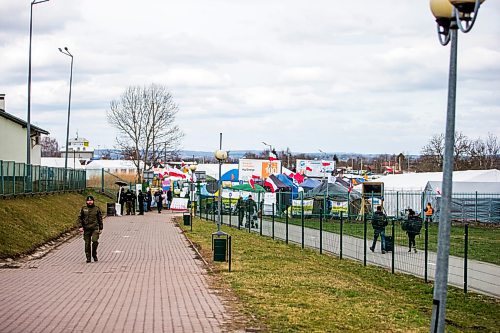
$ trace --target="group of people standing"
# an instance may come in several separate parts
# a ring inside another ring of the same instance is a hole
[[[161,189],[156,190],[153,194],[149,187],[145,194],[139,189],[137,196],[134,190],[126,189],[122,188],[117,195],[117,201],[121,206],[121,215],[123,215],[125,210],[126,215],[135,215],[136,209],[136,200],[138,203],[139,215],[144,215],[144,211],[152,211],[151,206],[156,206],[159,214],[163,207],[163,202],[166,201],[166,209],[170,209],[173,198],[172,192],[169,188],[165,195]]]
[[[376,212],[373,215],[371,221],[374,232],[374,237],[370,250],[374,252],[378,237],[380,236],[381,240],[381,251],[383,255],[388,251],[394,250],[389,248],[394,246],[392,238],[391,240],[390,238],[391,246],[387,245],[387,238],[385,235],[385,229],[388,224],[387,218],[385,214],[382,210],[382,206],[377,206]],[[412,252],[412,250],[417,253],[415,237],[420,234],[422,226],[422,218],[416,214],[414,210],[410,208],[407,209],[408,215],[401,225],[402,229],[407,233],[408,239],[408,244],[409,248],[408,252]],[[427,222],[432,222],[433,218],[434,210],[431,203],[427,203],[425,210],[424,208],[425,220]]]

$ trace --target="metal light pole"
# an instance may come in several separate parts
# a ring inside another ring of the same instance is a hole
[[[217,160],[218,160],[219,164],[219,171],[218,190],[219,194],[218,199],[218,212],[217,231],[218,235],[221,231],[221,224],[222,220],[221,220],[222,198],[222,188],[221,173],[222,163],[226,160],[228,156],[227,152],[222,150],[222,133],[220,133],[220,145],[219,150],[216,151],[214,155]]]
[[[26,144],[27,152],[26,162],[27,166],[27,175],[29,187],[31,190],[31,166],[30,168],[31,162],[31,71],[31,67],[32,60],[31,62],[32,48],[32,21],[33,5],[49,1],[49,0],[34,0],[31,2],[30,15],[30,24],[29,47],[29,57],[28,80],[28,93],[27,116],[27,140]]]
[[[451,204],[455,124],[457,53],[458,29],[464,32],[469,32],[474,24],[481,4],[484,0],[430,0],[431,11],[436,18],[439,39],[442,46],[447,45],[451,40],[447,110],[445,140],[445,146],[443,166],[442,199],[442,205],[439,219],[438,246],[435,281],[433,295],[433,302],[430,332],[445,332],[445,321],[447,293],[451,222]],[[461,24],[463,20],[465,27]]]
[[[73,62],[73,56],[69,51],[67,47],[64,47],[64,50],[60,48],[59,49],[60,52],[70,57],[71,57],[70,77],[69,88],[68,108],[67,115],[67,126],[66,137],[65,158],[65,166],[64,183],[64,187],[66,187],[67,179],[67,170],[69,142],[69,132],[70,116],[71,104],[72,84]]]
[[[272,146],[272,145],[265,143],[267,142],[261,142],[265,145],[269,147],[269,154],[271,154],[273,149]],[[272,175],[271,174],[272,166],[271,167],[271,162],[269,159],[268,168],[268,176]]]

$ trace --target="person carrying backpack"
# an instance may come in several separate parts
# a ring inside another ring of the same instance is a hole
[[[422,226],[422,219],[418,216],[415,213],[412,209],[408,209],[408,217],[406,221],[402,224],[403,230],[407,232],[409,244],[409,248],[408,252],[411,252],[413,245],[414,252],[417,253],[415,237],[420,234],[420,233]]]
[[[381,206],[377,206],[376,212],[372,215],[372,226],[374,230],[374,237],[370,251],[374,252],[377,240],[380,234],[381,240],[381,250],[382,254],[386,254],[385,247],[385,228],[388,224],[386,215],[383,212]]]

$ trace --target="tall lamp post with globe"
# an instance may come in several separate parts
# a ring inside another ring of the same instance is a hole
[[[192,176],[192,180],[190,188],[191,202],[191,223],[193,220],[193,218],[196,213],[196,208],[195,204],[196,196],[196,177],[195,172],[197,168],[197,165],[195,161],[192,162],[194,163],[190,165],[189,168],[191,171]]]
[[[228,157],[227,151],[222,150],[222,133],[220,133],[220,145],[219,150],[215,151],[214,156],[217,160],[219,164],[218,194],[218,213],[217,228],[217,232],[212,233],[212,248],[214,252],[213,260],[221,262],[225,261],[229,261],[229,271],[231,271],[231,236],[225,232],[221,231],[221,227],[222,219],[221,221],[222,201],[222,182],[221,178],[222,164]]]
[[[449,258],[451,222],[451,202],[454,146],[456,91],[457,67],[457,52],[458,30],[466,33],[471,30],[476,20],[480,7],[484,0],[430,0],[430,8],[436,19],[439,41],[444,46],[451,42],[448,91],[447,114],[446,119],[445,148],[443,162],[442,203],[439,218],[438,245],[433,301],[431,325],[430,332],[445,332],[445,319]]]

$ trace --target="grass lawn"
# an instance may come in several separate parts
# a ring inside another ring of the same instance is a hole
[[[469,239],[468,258],[500,265],[500,227],[476,226],[469,226]],[[464,226],[454,226],[451,228],[450,243],[450,255],[464,257]],[[345,235],[363,238],[364,228],[362,222],[350,222],[344,221],[343,231]],[[438,223],[429,224],[428,236],[429,234],[428,247],[429,251],[437,252],[437,245]],[[400,224],[396,220],[395,229],[395,239],[396,243],[403,246],[407,246],[408,242],[406,233],[401,228]],[[340,234],[340,222],[336,220],[323,221],[323,230]],[[305,219],[304,222],[305,227],[319,229],[320,224],[318,219]],[[417,236],[417,248],[424,250],[424,228],[422,228],[421,236]],[[367,230],[367,239],[373,239],[373,228],[368,221]],[[289,219],[289,224],[297,225],[301,226],[301,220],[296,218]],[[391,236],[391,225],[389,224],[386,229],[386,234]],[[284,223],[286,220],[276,218],[275,221]],[[271,221],[270,216],[265,219]],[[236,216],[233,220],[236,221]]]
[[[64,233],[73,230],[77,227],[77,220],[80,209],[85,203],[85,197],[88,193],[78,194],[80,193],[74,193],[27,196],[0,200],[0,259],[11,257],[15,257],[19,255],[29,253],[39,246],[58,237]],[[91,192],[97,203],[105,215],[106,211],[106,202],[111,200],[97,193]]]
[[[223,226],[223,230],[233,235],[233,272],[227,272],[227,263],[212,263],[211,234],[217,229],[215,224],[194,218],[193,231],[182,225],[187,236],[201,248],[201,253],[214,268],[215,277],[222,288],[230,287],[240,301],[233,306],[240,308],[249,317],[255,317],[255,321],[271,332],[405,331],[416,332],[429,332],[432,300],[432,286],[415,277],[398,274],[373,266],[363,267],[360,263],[317,253],[311,250],[302,250],[296,246]],[[498,332],[500,325],[500,301],[484,296],[470,293],[466,295],[460,290],[450,287],[448,295],[447,332],[479,331]]]

